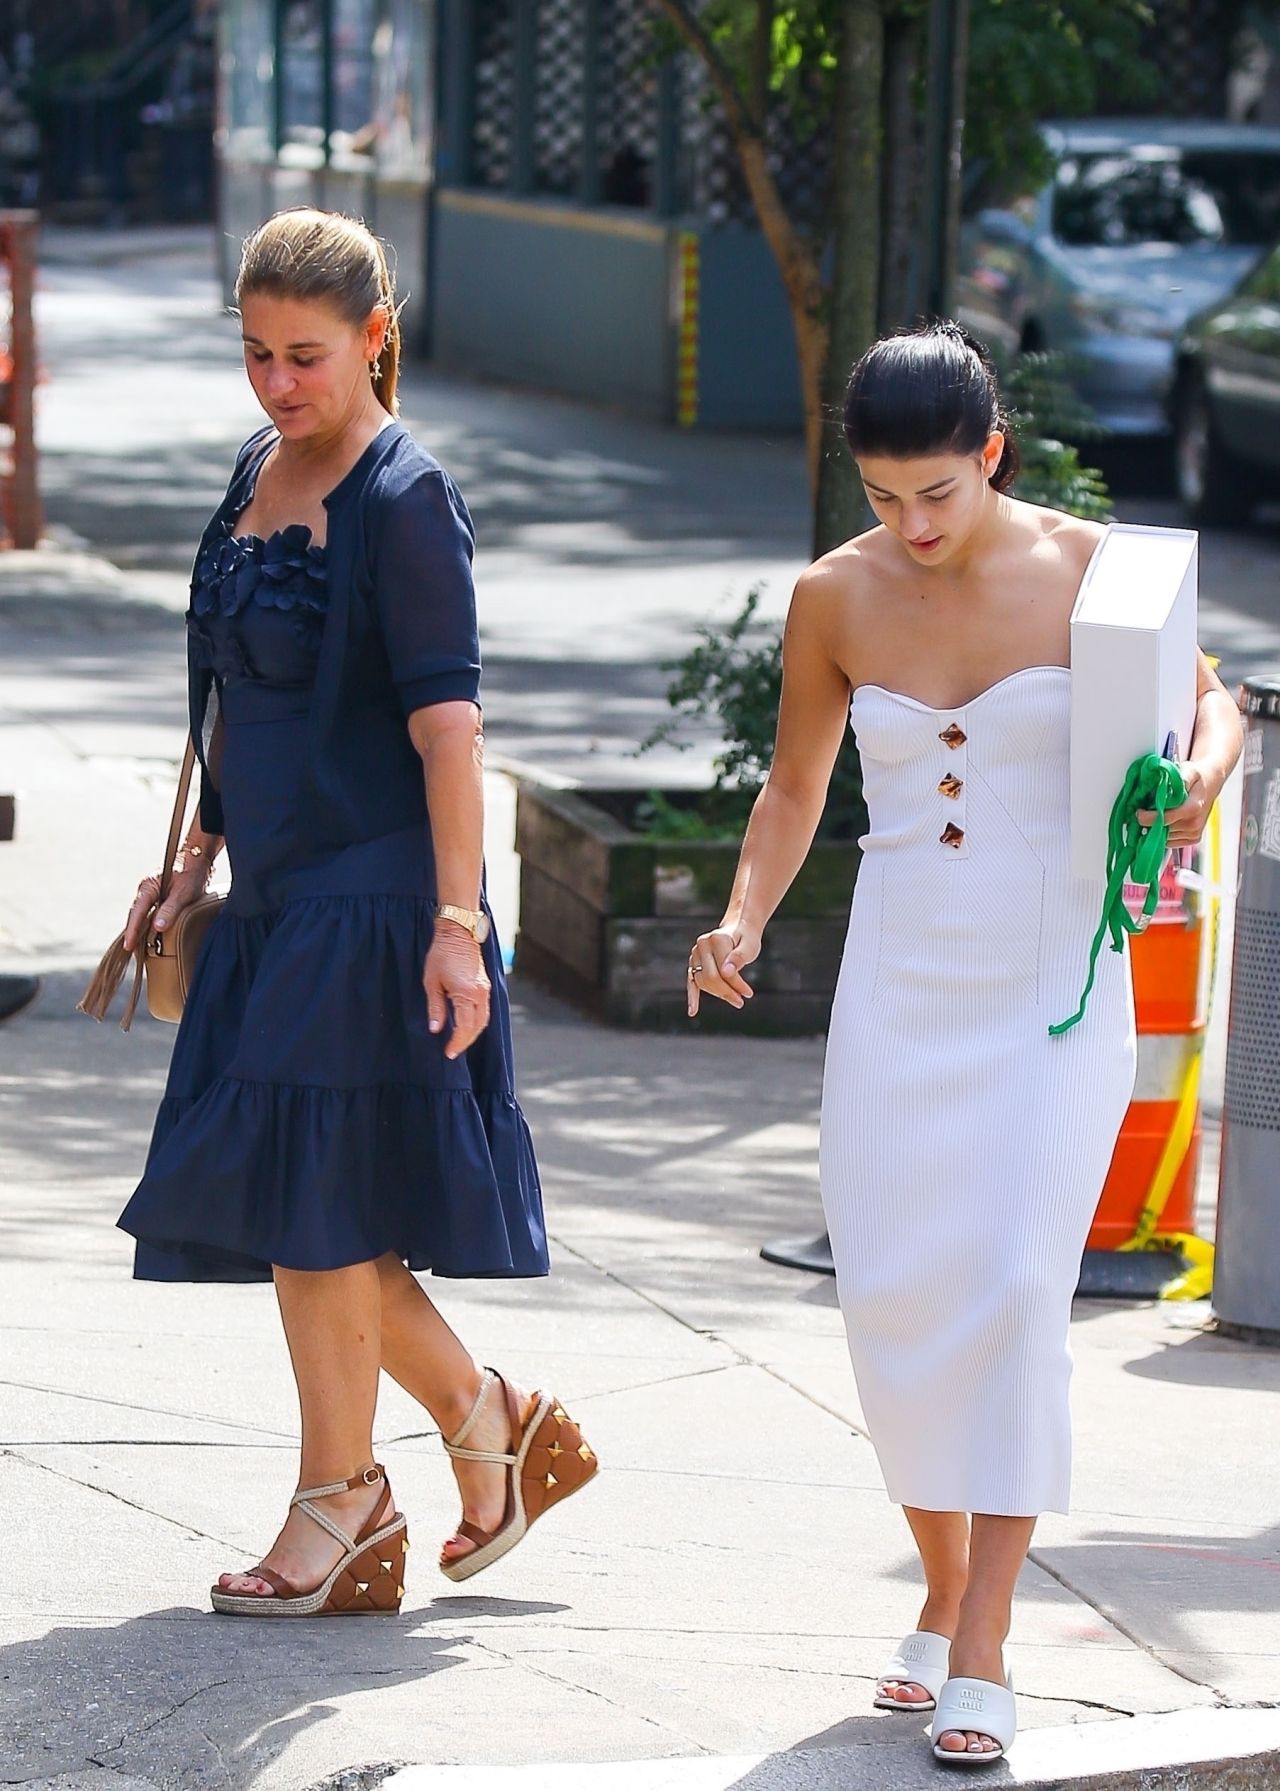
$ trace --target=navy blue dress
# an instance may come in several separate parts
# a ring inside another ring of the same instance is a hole
[[[217,693],[221,757],[213,767],[233,879],[230,896],[204,945],[179,1031],[144,1175],[119,1224],[137,1239],[135,1275],[145,1279],[237,1281],[269,1278],[272,1264],[303,1270],[331,1270],[394,1253],[414,1268],[456,1277],[542,1275],[548,1266],[537,1169],[526,1124],[514,1094],[509,1012],[499,945],[492,932],[483,952],[493,991],[491,1023],[469,1051],[451,1063],[428,1026],[421,971],[433,930],[434,869],[421,764],[408,739],[402,710],[434,695],[418,676],[407,700],[396,702],[392,661],[384,656],[386,690],[379,689],[376,656],[346,736],[372,747],[368,774],[382,785],[417,775],[417,809],[403,825],[336,845],[313,830],[312,715],[317,669],[331,606],[327,555],[299,525],[264,540],[237,536],[229,513],[208,530],[196,565],[188,623],[192,672]],[[441,639],[475,633],[470,592],[468,571],[421,593]],[[448,504],[419,504],[422,529],[462,528],[466,508],[450,486]],[[434,687],[446,701],[468,693],[456,665]],[[230,506],[238,516],[251,496],[261,451]],[[420,587],[429,554],[405,570],[400,588]],[[440,499],[438,469],[421,489]]]

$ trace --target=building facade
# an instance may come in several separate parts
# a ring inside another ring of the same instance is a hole
[[[361,215],[396,249],[406,341],[447,368],[580,396],[686,426],[798,428],[800,398],[789,312],[776,267],[751,217],[721,117],[690,59],[666,54],[650,0],[223,0],[220,21],[218,160],[226,284],[242,237],[275,208],[308,202]],[[790,145],[785,159],[796,180],[821,184],[822,167]]]

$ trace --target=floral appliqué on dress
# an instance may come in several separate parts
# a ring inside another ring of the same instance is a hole
[[[313,543],[308,526],[296,523],[265,538],[235,535],[232,522],[226,522],[200,559],[195,575],[189,624],[204,661],[220,676],[259,679],[240,630],[219,625],[242,615],[250,605],[288,615],[295,637],[306,648],[317,654],[328,601],[325,549]]]

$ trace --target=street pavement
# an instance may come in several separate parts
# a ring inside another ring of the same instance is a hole
[[[425,1414],[388,1384],[377,1437],[415,1541],[401,1620],[261,1626],[207,1614],[209,1580],[262,1550],[293,1486],[296,1408],[269,1289],[136,1285],[114,1218],[138,1175],[174,1034],[144,1016],[129,1037],[73,1014],[75,998],[161,839],[182,735],[182,579],[198,527],[254,414],[200,247],[181,235],[156,245],[55,242],[42,285],[44,483],[57,550],[0,560],[0,788],[19,791],[18,840],[0,847],[0,968],[47,971],[43,1003],[0,1033],[0,1492],[11,1565],[0,1584],[0,1783],[110,1791],[399,1790],[869,1791],[937,1782],[919,1720],[869,1712],[871,1682],[918,1612],[918,1582],[902,1520],[887,1503],[858,1408],[831,1284],[764,1264],[762,1240],[818,1228],[815,1165],[822,1041],[628,1034],[591,1024],[513,977],[519,1079],[543,1166],[555,1264],[549,1283],[442,1283],[441,1306],[482,1359],[558,1392],[603,1460],[600,1479],[463,1591],[435,1575],[434,1549],[457,1515],[447,1463]],[[1077,1303],[1075,1511],[1041,1521],[1009,1646],[1026,1738],[994,1785],[1280,1785],[1280,1543],[1273,1468],[1280,1431],[1280,1354],[1214,1335],[1207,1307]],[[761,578],[777,612],[805,552],[803,472],[795,443],[686,437],[539,397],[465,385],[413,370],[405,412],[460,476],[479,524],[491,750],[588,783],[702,778],[710,744],[652,767],[629,755],[661,711],[662,659]],[[1277,542],[1266,528],[1206,541],[1206,615],[1236,677],[1280,650],[1272,599]],[[491,776],[489,854],[505,933],[516,913],[509,779]]]

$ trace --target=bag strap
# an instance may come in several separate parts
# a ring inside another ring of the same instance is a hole
[[[163,902],[169,892],[172,882],[178,845],[184,822],[195,760],[194,743],[189,733],[182,764],[161,872],[159,901]]]
[[[145,966],[148,929],[144,929],[133,952],[125,951],[122,932],[107,949],[77,1008],[99,1022],[103,1020],[131,962],[134,967],[134,980],[121,1025],[122,1030],[128,1031],[141,994]],[[161,874],[157,905],[165,899],[172,885],[174,863],[186,810],[195,758],[193,741],[189,733],[180,773]]]

